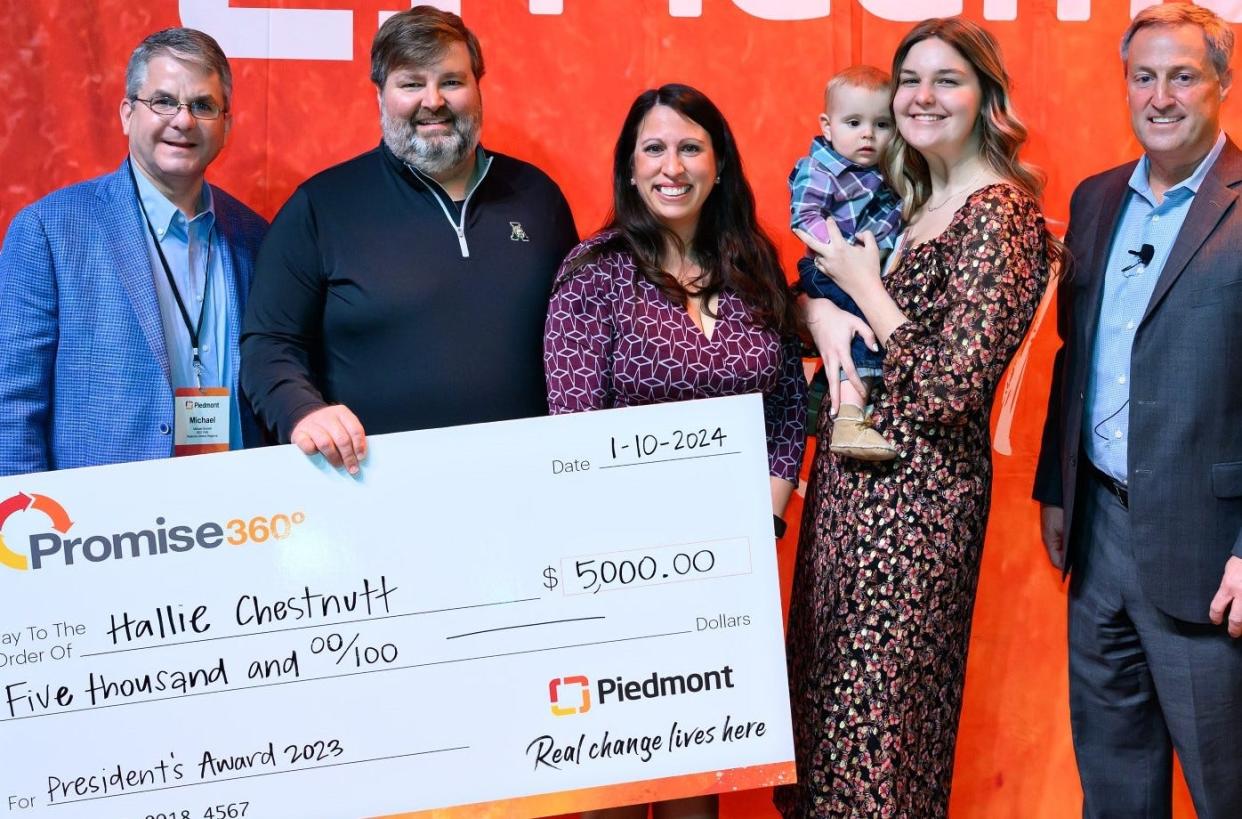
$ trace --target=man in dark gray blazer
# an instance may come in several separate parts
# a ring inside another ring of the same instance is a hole
[[[1072,263],[1060,285],[1059,328],[1064,346],[1058,351],[1034,494],[1041,503],[1042,535],[1053,564],[1072,573],[1069,593],[1070,695],[1074,743],[1084,794],[1084,817],[1170,817],[1173,750],[1177,750],[1200,819],[1242,817],[1242,585],[1242,202],[1242,152],[1221,132],[1220,107],[1230,89],[1233,33],[1214,13],[1187,3],[1151,7],[1137,15],[1121,41],[1132,127],[1145,152],[1143,158],[1085,180],[1073,194],[1067,238]]]

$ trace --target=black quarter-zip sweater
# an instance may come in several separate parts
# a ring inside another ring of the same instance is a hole
[[[241,386],[257,417],[285,443],[300,418],[324,405],[340,403],[354,411],[369,434],[502,420],[546,414],[546,398],[542,362],[542,333],[551,284],[559,264],[578,239],[570,208],[556,184],[535,166],[500,154],[479,152],[486,169],[457,209],[428,177],[413,172],[382,143],[376,149],[324,171],[300,185],[275,218],[259,254],[241,340]]]

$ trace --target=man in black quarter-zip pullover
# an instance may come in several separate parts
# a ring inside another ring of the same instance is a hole
[[[376,149],[322,172],[300,185],[278,214],[260,251],[241,341],[241,384],[258,418],[278,437],[355,474],[367,448],[364,435],[535,416],[547,412],[542,363],[542,331],[551,281],[563,257],[579,240],[569,207],[558,186],[537,167],[480,147],[482,54],[477,39],[454,14],[421,5],[386,20],[372,44],[372,78],[379,92],[383,140]]]

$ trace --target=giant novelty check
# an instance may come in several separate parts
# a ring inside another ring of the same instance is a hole
[[[792,781],[793,757],[761,399],[750,396],[373,437],[361,478],[350,478],[288,447],[0,479],[0,809],[5,816],[101,819],[256,819],[393,815],[523,817]]]

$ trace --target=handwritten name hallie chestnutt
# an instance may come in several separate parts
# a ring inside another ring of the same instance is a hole
[[[240,627],[334,618],[349,614],[370,615],[389,612],[389,598],[397,589],[388,585],[386,577],[381,576],[375,585],[368,577],[362,580],[361,586],[342,593],[323,593],[306,586],[297,594],[276,600],[266,600],[259,595],[242,594],[233,607],[233,620]],[[206,634],[212,627],[207,606],[199,605],[187,612],[184,605],[164,605],[151,612],[132,614],[128,611],[110,615],[111,626],[107,632],[113,644],[134,643],[146,640],[162,640],[185,633]]]

